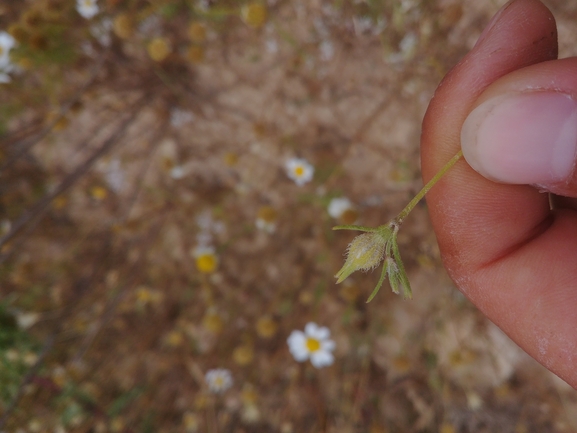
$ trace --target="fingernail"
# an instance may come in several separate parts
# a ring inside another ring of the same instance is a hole
[[[479,37],[476,43],[475,42],[475,47],[481,43],[484,40],[491,30],[499,20],[503,12],[510,7],[512,3],[517,0],[511,0],[503,6],[493,17],[489,22]]]
[[[548,185],[568,179],[574,169],[577,150],[577,103],[569,95],[553,92],[533,92],[506,95],[487,100],[473,110],[465,120],[461,133],[461,141],[464,157],[475,170],[485,177],[498,182],[514,184]]]

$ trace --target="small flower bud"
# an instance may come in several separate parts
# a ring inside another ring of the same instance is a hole
[[[411,298],[412,294],[410,286],[398,248],[397,241],[397,236],[400,224],[396,219],[387,224],[374,228],[350,225],[338,226],[333,229],[337,230],[344,229],[360,230],[367,232],[353,239],[347,250],[347,258],[344,265],[336,275],[337,285],[357,270],[367,270],[375,268],[385,259],[380,279],[366,302],[370,302],[378,292],[387,276],[393,293],[399,294],[401,288],[404,298]]]
[[[388,240],[390,233],[384,233],[380,231],[375,231],[362,234],[356,237],[349,245],[347,252],[347,258],[345,264],[335,276],[337,279],[337,284],[341,282],[354,272],[358,270],[368,270],[373,269],[379,265],[382,261],[384,256],[385,246]]]

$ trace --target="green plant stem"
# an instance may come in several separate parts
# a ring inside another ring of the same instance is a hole
[[[396,223],[400,225],[417,204],[428,192],[444,175],[463,155],[462,150],[459,150],[435,175],[419,192],[407,205],[399,214],[395,219]]]

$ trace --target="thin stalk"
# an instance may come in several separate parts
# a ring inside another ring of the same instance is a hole
[[[443,176],[463,155],[462,150],[458,151],[435,175],[419,192],[407,205],[399,214],[395,220],[399,225],[403,222],[404,218],[410,213],[417,204],[428,192]]]
[[[334,230],[353,230],[367,232],[373,232],[377,231],[377,228],[369,227],[354,225],[338,225],[340,226],[335,226],[331,229]]]

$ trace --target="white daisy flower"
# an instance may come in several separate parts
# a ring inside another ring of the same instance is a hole
[[[191,252],[193,257],[195,258],[197,270],[202,273],[206,274],[210,274],[216,271],[219,261],[215,251],[214,247],[210,246],[201,246],[203,245],[197,247]]]
[[[285,167],[288,177],[292,179],[297,185],[301,186],[311,181],[313,177],[314,172],[314,168],[309,162],[304,159],[296,158],[291,158],[286,162]]]
[[[256,228],[270,234],[274,233],[276,229],[276,225],[274,222],[270,222],[265,220],[261,218],[257,218],[255,222]]]
[[[8,83],[11,81],[11,77],[9,75],[15,68],[11,61],[9,53],[12,48],[17,44],[15,40],[8,32],[1,31],[0,34],[0,83]]]
[[[287,340],[290,352],[299,363],[310,359],[313,366],[317,368],[321,368],[332,364],[334,359],[332,352],[335,347],[334,341],[330,339],[330,332],[328,328],[324,327],[319,327],[316,323],[310,322],[305,326],[304,332],[296,330],[292,331]]]
[[[91,19],[99,12],[99,8],[95,0],[77,0],[76,9],[80,15],[87,19]]]
[[[351,202],[348,198],[344,197],[340,197],[334,198],[330,201],[328,208],[328,212],[331,217],[338,219],[348,210],[354,208]]]
[[[6,68],[11,63],[9,55],[10,50],[15,46],[16,42],[14,38],[8,33],[4,31],[0,31],[0,68]]]
[[[183,167],[179,165],[173,167],[170,172],[170,176],[174,179],[178,180],[183,178],[185,173]]]
[[[28,329],[38,322],[40,318],[40,314],[35,312],[26,312],[18,311],[16,315],[16,320],[19,328],[24,329],[24,330]]]
[[[221,393],[227,390],[232,386],[233,382],[232,376],[230,371],[226,369],[213,369],[206,372],[205,379],[210,391],[214,393]]]

